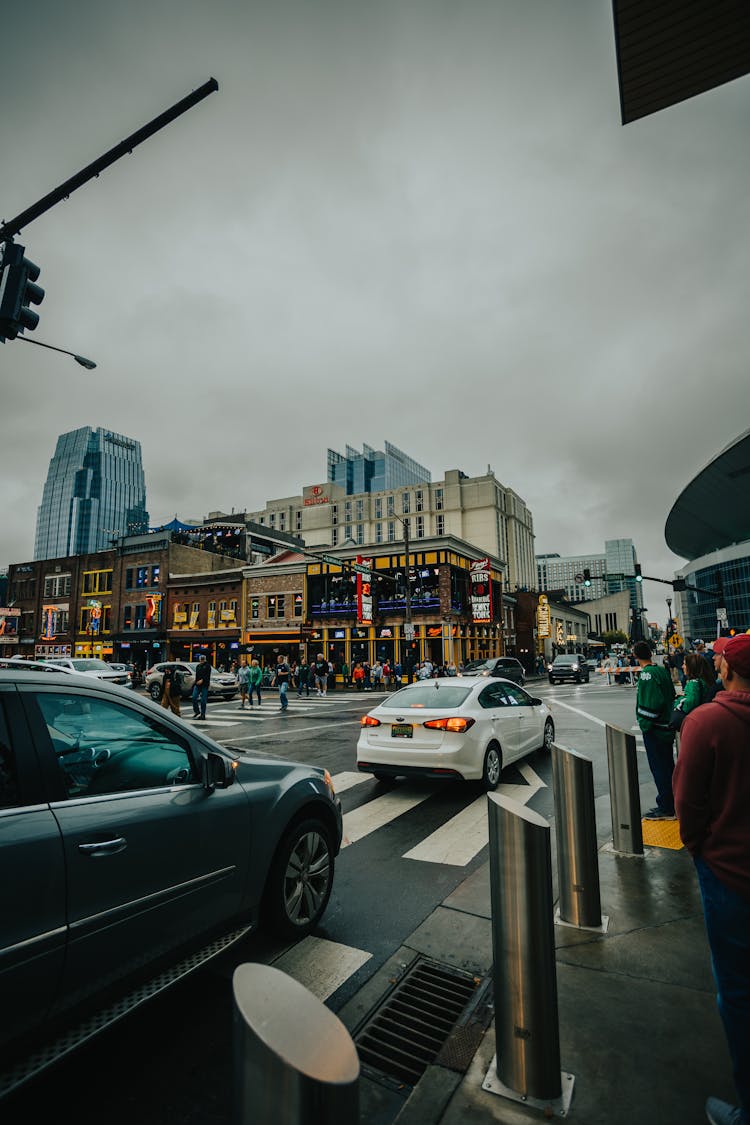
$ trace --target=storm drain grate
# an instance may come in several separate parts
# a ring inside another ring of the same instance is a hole
[[[361,1062],[403,1083],[415,1086],[425,1070],[436,1058],[477,987],[477,980],[472,976],[429,961],[419,959],[354,1038]]]

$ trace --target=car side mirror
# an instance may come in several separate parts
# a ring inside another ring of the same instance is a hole
[[[538,706],[542,704],[542,699],[534,697],[531,697],[529,701],[530,705]]]
[[[203,788],[211,793],[215,789],[226,789],[235,782],[236,761],[228,760],[222,755],[211,750],[203,761]]]

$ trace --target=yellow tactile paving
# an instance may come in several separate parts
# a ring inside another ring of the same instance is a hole
[[[675,820],[642,820],[642,827],[643,843],[648,846],[661,847],[674,850],[679,850],[683,847],[679,831],[679,823]]]

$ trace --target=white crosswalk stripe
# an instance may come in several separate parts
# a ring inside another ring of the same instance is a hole
[[[347,771],[334,775],[332,779],[336,793],[338,794],[364,782],[372,780],[371,775],[352,771],[346,772]]]
[[[388,793],[371,801],[355,810],[344,815],[342,848],[347,847],[385,825],[422,802],[432,795],[428,789],[401,786]]]
[[[330,996],[356,971],[372,957],[372,953],[311,935],[305,938],[283,954],[274,962],[274,966],[301,983],[319,999],[323,1002]]]

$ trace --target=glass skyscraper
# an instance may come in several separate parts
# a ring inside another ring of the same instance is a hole
[[[430,472],[386,440],[384,451],[376,451],[364,444],[361,452],[347,445],[345,455],[328,449],[328,481],[345,488],[347,495],[378,492],[431,482]]]
[[[60,436],[49,469],[38,511],[34,555],[35,560],[87,553],[109,548],[115,535],[136,534],[149,530],[140,442],[102,428],[84,427]]]

